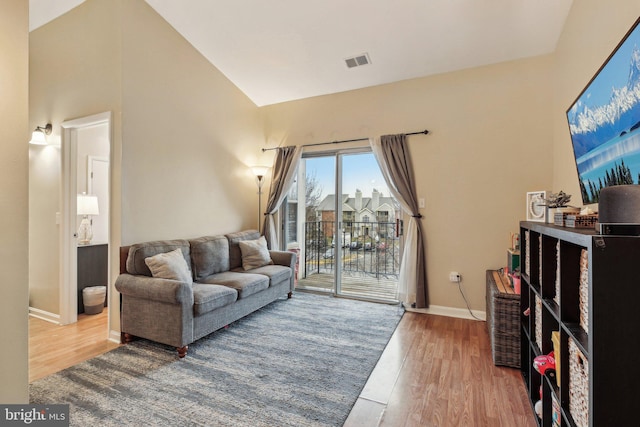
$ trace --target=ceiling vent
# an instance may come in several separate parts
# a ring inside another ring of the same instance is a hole
[[[345,62],[348,68],[354,68],[360,66],[367,65],[371,63],[370,59],[367,53],[365,53],[360,55],[353,57],[345,59]]]

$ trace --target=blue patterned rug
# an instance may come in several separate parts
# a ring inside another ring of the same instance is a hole
[[[179,361],[174,348],[143,340],[139,340],[30,384],[30,401],[34,404],[70,404],[71,425],[84,426],[270,426],[342,426],[369,376],[403,314],[400,307],[315,295],[299,292],[290,300],[282,299],[190,345],[187,357]]]

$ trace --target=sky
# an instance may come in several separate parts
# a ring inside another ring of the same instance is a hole
[[[343,184],[342,193],[354,197],[356,189],[360,189],[363,193],[363,197],[370,197],[374,188],[383,193],[384,196],[390,196],[390,194],[373,153],[362,153],[358,154],[348,155],[343,156]],[[335,157],[321,157],[319,158],[311,158],[305,159],[306,163],[306,171],[307,175],[311,175],[315,173],[316,178],[322,187],[322,198],[329,194],[334,194],[335,190],[335,166],[336,162]]]

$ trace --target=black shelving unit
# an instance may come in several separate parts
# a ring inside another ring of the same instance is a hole
[[[557,401],[560,411],[561,426],[574,427],[589,426],[638,425],[637,397],[640,393],[640,290],[640,236],[610,236],[598,235],[592,230],[573,229],[535,222],[521,222],[521,340],[521,369],[532,406],[540,399],[542,403],[542,418],[538,419],[539,426],[553,426],[553,400]],[[559,360],[556,378],[540,375],[533,367],[534,357],[554,351],[552,336],[553,331],[559,332]],[[574,406],[582,400],[588,402],[578,411]],[[581,298],[581,273],[584,289]]]

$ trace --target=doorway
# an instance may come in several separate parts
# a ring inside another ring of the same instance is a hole
[[[61,244],[60,313],[60,323],[64,325],[76,322],[82,307],[82,293],[78,281],[78,270],[94,271],[94,267],[78,265],[79,249],[91,249],[92,254],[98,254],[100,258],[96,260],[96,255],[89,257],[100,265],[105,274],[99,279],[95,279],[93,285],[107,285],[107,298],[110,292],[109,265],[109,245],[110,191],[109,186],[111,169],[109,162],[111,150],[111,112],[106,112],[62,123],[62,143],[61,147],[62,169],[62,191],[60,239]],[[98,214],[91,215],[93,237],[87,245],[79,245],[77,232],[81,221],[77,209],[77,195],[84,193],[97,196]],[[105,336],[108,336],[108,320],[105,326]]]
[[[303,155],[296,180],[290,192],[282,212],[284,241],[289,249],[297,246],[299,254],[298,288],[354,298],[386,302],[397,302],[398,278],[402,247],[402,231],[400,204],[390,195],[374,156],[369,148]]]

